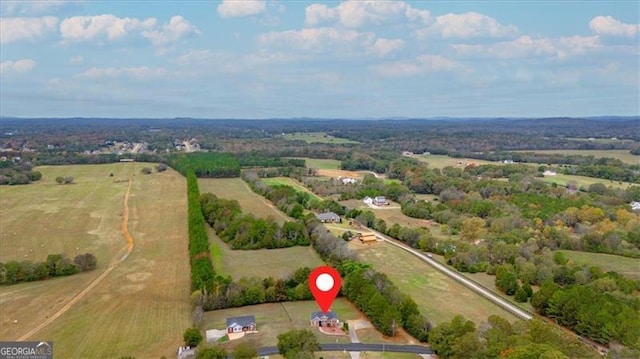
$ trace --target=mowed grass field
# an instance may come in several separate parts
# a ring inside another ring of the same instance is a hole
[[[292,219],[277,209],[266,199],[252,191],[246,183],[241,178],[228,178],[216,179],[202,178],[198,180],[199,189],[201,194],[209,192],[226,199],[234,199],[238,201],[244,213],[250,213],[260,218],[272,218],[281,224]]]
[[[559,252],[563,252],[571,261],[578,265],[597,266],[606,271],[614,271],[633,279],[640,280],[640,259],[600,253],[593,253],[574,251],[563,250]]]
[[[294,329],[304,329],[308,328],[314,330],[320,343],[350,343],[351,341],[348,335],[340,336],[326,335],[311,327],[310,322],[310,313],[320,310],[314,300],[293,302],[271,303],[205,312],[202,327],[203,331],[210,329],[226,329],[226,318],[236,316],[255,315],[257,327],[259,333],[247,335],[241,339],[223,344],[227,348],[231,348],[244,341],[252,341],[261,346],[277,346],[277,336],[282,333]],[[398,344],[409,343],[410,339],[403,332],[393,338],[385,337],[373,328],[356,330],[361,341],[367,343],[391,343]],[[341,322],[352,320],[366,319],[365,315],[358,310],[351,302],[344,298],[337,298],[332,305],[331,310],[335,312]]]
[[[304,141],[308,143],[316,143],[339,144],[356,144],[360,142],[334,137],[323,132],[297,132],[295,133],[288,133],[281,137],[287,140],[299,140]]]
[[[42,180],[26,186],[3,187],[0,198],[0,250],[1,260],[22,259],[43,260],[47,254],[63,252],[71,257],[78,253],[92,252],[98,257],[99,265],[96,271],[64,278],[0,287],[0,340],[15,340],[54,314],[104,271],[110,263],[120,261],[126,245],[121,229],[121,224],[128,178],[132,179],[129,207],[128,229],[134,239],[133,252],[122,261],[100,282],[66,312],[28,340],[52,340],[55,344],[55,356],[62,358],[113,358],[130,355],[141,358],[166,356],[170,357],[182,342],[182,333],[191,322],[186,210],[186,180],[173,170],[142,176],[140,169],[154,165],[139,163],[120,163],[116,164],[39,167],[44,176]],[[74,176],[76,185],[57,185],[54,180],[58,176]]]
[[[318,200],[322,200],[322,198],[315,194],[303,185],[291,178],[287,177],[274,177],[272,178],[262,178],[261,180],[268,185],[272,186],[277,185],[282,185],[289,186],[293,187],[296,191],[309,193],[312,197]]]
[[[209,235],[211,246],[213,260],[216,273],[224,275],[230,275],[236,280],[242,277],[254,277],[265,278],[270,276],[276,278],[285,278],[294,273],[297,268],[304,267],[316,268],[314,267],[325,264],[311,246],[306,247],[296,246],[287,248],[275,249],[245,250],[232,250],[227,243],[223,242],[209,227]]]
[[[476,159],[464,158],[456,158],[450,157],[446,155],[423,155],[415,154],[408,157],[414,158],[422,162],[428,163],[429,167],[434,168],[443,168],[449,166],[457,168],[464,169],[468,165],[472,163],[476,165],[493,164],[500,164],[500,162],[495,162]]]
[[[305,157],[292,157],[298,159],[304,159],[306,164],[306,168],[312,168],[328,170],[336,170],[340,169],[341,161],[332,159],[316,159]]]
[[[452,319],[455,315],[459,314],[478,324],[487,320],[490,315],[500,315],[513,323],[517,318],[486,299],[446,276],[411,254],[399,248],[384,242],[379,242],[369,245],[362,244],[358,241],[351,241],[349,246],[357,252],[363,262],[369,263],[377,270],[386,274],[401,291],[411,296],[416,302],[422,313],[435,325]]]
[[[361,200],[340,201],[340,203],[350,208],[355,208],[363,210],[368,210],[373,212],[377,218],[383,219],[387,224],[388,227],[396,223],[404,227],[432,227],[433,222],[423,219],[414,218],[404,215],[401,211],[400,205],[396,203],[391,202],[390,206],[386,206],[378,208],[372,208],[363,203]]]
[[[565,186],[571,182],[576,184],[579,188],[584,187],[586,190],[592,184],[599,183],[603,183],[608,187],[619,188],[623,188],[625,189],[634,184],[628,182],[614,181],[603,179],[583,176],[575,175],[567,175],[558,173],[557,175],[553,176],[545,176],[542,180],[549,183],[555,183],[561,186]]]
[[[635,155],[631,154],[629,150],[534,150],[532,151],[517,151],[520,152],[533,152],[543,154],[553,154],[570,155],[593,156],[596,158],[615,158],[620,160],[629,164],[640,164],[640,156]]]

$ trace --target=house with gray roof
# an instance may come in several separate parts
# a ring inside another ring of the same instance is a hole
[[[250,316],[233,317],[227,318],[226,325],[227,323],[227,333],[231,333],[252,332],[257,331],[256,321],[254,315],[248,315]]]
[[[335,327],[339,325],[339,321],[336,314],[331,311],[324,313],[321,310],[316,312],[312,312],[310,316],[310,321],[312,326],[317,327]]]
[[[316,215],[317,219],[322,222],[325,223],[341,223],[341,217],[335,213],[333,212],[328,212],[324,213],[321,213]]]

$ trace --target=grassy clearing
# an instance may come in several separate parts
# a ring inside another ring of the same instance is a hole
[[[615,188],[622,188],[626,189],[633,184],[628,182],[614,181],[590,177],[575,175],[567,175],[558,173],[557,175],[553,176],[545,176],[542,180],[549,183],[555,183],[561,186],[565,186],[571,182],[576,184],[578,188],[583,187],[588,189],[591,184],[598,183],[602,183],[606,185]]]
[[[261,346],[277,346],[277,335],[292,329],[310,328],[310,316],[311,312],[319,310],[315,301],[301,301],[295,302],[272,303],[205,312],[202,329],[224,329],[226,325],[226,318],[232,316],[255,315],[259,333],[247,336],[237,341],[227,344],[231,347],[236,343],[246,340],[254,340]],[[341,321],[364,318],[363,314],[357,310],[354,305],[344,298],[338,298],[333,302],[332,310],[337,313],[338,317]],[[319,340],[323,343],[335,343],[337,338],[339,343],[350,343],[349,336],[328,336],[316,331]]]
[[[266,178],[260,179],[265,183],[270,186],[278,185],[282,185],[289,186],[293,187],[296,191],[309,193],[312,197],[320,201],[323,199],[315,194],[303,185],[291,178],[285,177],[275,177],[271,178]]]
[[[423,314],[435,325],[452,319],[456,314],[460,314],[473,321],[477,324],[487,320],[488,316],[495,314],[503,317],[510,321],[515,321],[516,317],[446,276],[411,254],[401,249],[384,242],[378,242],[372,245],[364,245],[356,241],[352,241],[349,246],[357,251],[363,261],[372,264],[375,269],[387,275],[400,289],[404,293],[408,294],[415,300]]]
[[[596,158],[615,158],[620,160],[629,164],[640,164],[640,156],[632,155],[629,150],[534,150],[532,151],[518,151],[521,152],[533,152],[543,154],[577,155],[586,156],[593,156]]]
[[[500,164],[500,162],[487,161],[483,160],[466,158],[455,158],[444,155],[412,155],[411,157],[416,159],[422,162],[428,163],[429,167],[434,168],[443,168],[449,166],[464,169],[468,165],[472,163],[476,165],[493,164]]]
[[[239,178],[225,178],[221,179],[198,179],[200,193],[210,192],[222,198],[230,199],[234,199],[239,202],[243,212],[252,214],[261,218],[272,218],[281,224],[292,219],[281,212],[271,204],[268,200],[253,192],[243,180]]]
[[[561,250],[571,261],[579,265],[597,266],[606,271],[614,271],[634,279],[640,280],[640,259],[600,253],[592,253],[575,251]]]
[[[357,208],[363,210],[369,210],[373,212],[377,218],[384,219],[388,226],[391,226],[396,223],[404,227],[429,227],[433,225],[432,221],[410,217],[403,214],[399,204],[391,202],[389,206],[377,208],[372,208],[363,203],[361,200],[349,200],[339,202],[349,208]]]
[[[120,228],[126,182],[115,183],[114,180],[134,179],[128,205],[130,212],[128,228],[134,239],[134,251],[79,302],[31,339],[36,340],[53,340],[56,344],[56,356],[67,358],[114,357],[129,355],[140,357],[173,356],[175,348],[181,344],[184,328],[190,325],[189,286],[186,216],[186,184],[184,178],[172,170],[145,176],[139,170],[151,164],[128,163],[123,164],[39,167],[44,176],[42,181],[26,186],[3,188],[0,198],[0,240],[2,260],[29,253],[29,259],[41,259],[50,253],[64,252],[71,256],[77,253],[92,252],[98,256],[99,268],[94,272],[63,278],[0,288],[1,322],[0,337],[4,340],[14,340],[56,312],[76,294],[103,272],[111,259],[118,259],[125,244]],[[74,176],[76,184],[63,186],[54,183],[55,176]]]
[[[589,139],[591,138],[570,137],[565,138],[570,141],[591,142],[604,144],[608,144],[629,143],[633,143],[636,141],[629,139],[624,139],[602,138],[597,138]]]
[[[317,159],[302,157],[298,157],[298,159],[304,159],[306,163],[306,168],[313,168],[327,170],[336,170],[340,169],[341,161],[332,159]]]
[[[288,248],[274,249],[248,250],[233,250],[209,229],[210,242],[212,243],[212,255],[216,272],[225,275],[231,275],[233,279],[238,279],[242,277],[258,277],[262,278],[271,276],[275,278],[284,278],[292,274],[296,269],[306,266],[313,268],[324,263],[311,247],[303,247],[297,246]]]
[[[339,144],[356,144],[360,142],[334,137],[323,132],[297,132],[295,133],[287,133],[281,137],[287,140],[293,140],[304,141],[307,143],[316,143]]]

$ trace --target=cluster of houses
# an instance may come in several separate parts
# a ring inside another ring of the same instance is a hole
[[[348,177],[337,177],[337,180],[341,182],[344,185],[357,184],[358,182],[358,180],[354,178]]]
[[[373,198],[372,198],[368,196],[363,199],[364,203],[368,205],[385,206],[389,205],[389,203],[385,197],[386,196],[377,196]]]

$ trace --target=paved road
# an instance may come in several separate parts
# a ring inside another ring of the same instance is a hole
[[[364,351],[375,352],[397,352],[423,354],[434,354],[433,350],[430,347],[417,345],[399,345],[377,344],[350,343],[345,343],[341,344],[320,344],[321,351],[337,352],[344,351],[356,351],[360,352]],[[264,347],[259,349],[259,356],[274,355],[279,353],[277,347]]]
[[[411,253],[426,262],[433,267],[477,293],[483,296],[497,305],[510,312],[520,318],[525,320],[529,320],[533,318],[532,314],[520,308],[497,295],[480,285],[442,264],[434,259],[429,257],[421,252],[403,243],[393,239],[381,233],[369,228],[368,229],[387,242]]]

